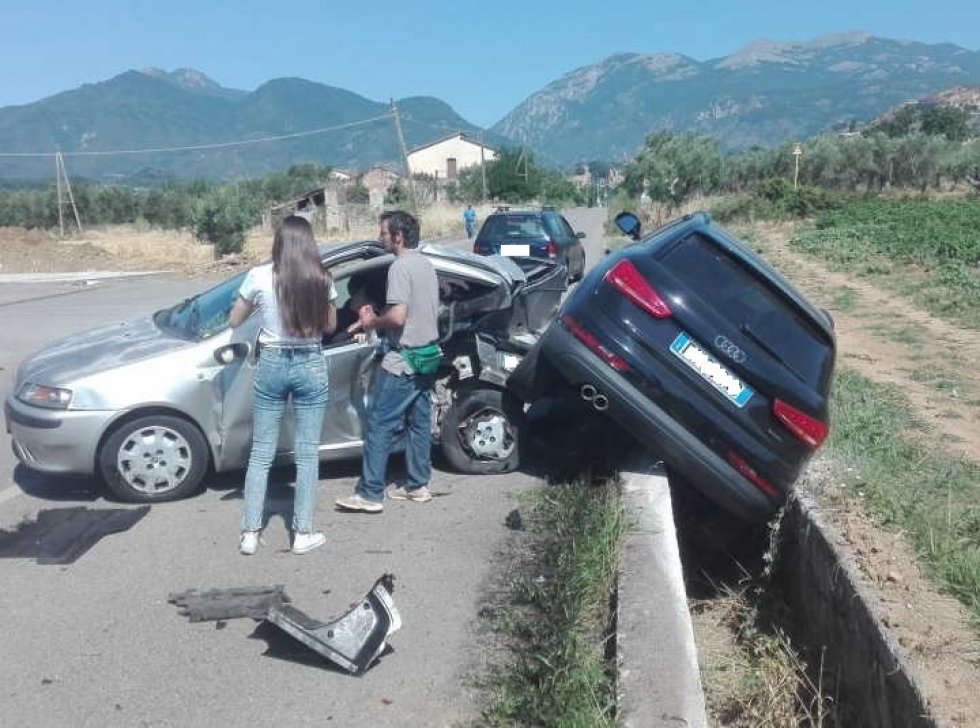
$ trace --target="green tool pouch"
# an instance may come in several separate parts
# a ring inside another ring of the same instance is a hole
[[[432,343],[427,345],[413,348],[403,347],[401,351],[403,358],[415,374],[427,375],[435,373],[438,369],[443,357],[443,353],[440,346],[436,343]]]

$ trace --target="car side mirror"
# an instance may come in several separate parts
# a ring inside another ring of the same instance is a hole
[[[215,361],[219,364],[227,365],[239,360],[243,360],[248,356],[250,349],[249,344],[242,342],[238,342],[222,346],[215,350],[214,355]]]
[[[639,218],[633,213],[624,211],[618,214],[614,219],[615,225],[625,234],[634,240],[638,240],[640,237],[641,224]]]
[[[585,239],[587,236],[585,232],[583,231],[578,231],[580,232],[576,232],[575,237],[579,239]]]

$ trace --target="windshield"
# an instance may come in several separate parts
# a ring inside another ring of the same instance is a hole
[[[209,338],[227,327],[230,310],[246,273],[243,272],[208,290],[172,307],[158,311],[154,316],[155,323],[161,328],[179,337],[195,340],[201,340]]]

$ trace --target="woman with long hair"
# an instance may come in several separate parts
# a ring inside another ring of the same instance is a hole
[[[258,337],[259,352],[254,385],[252,448],[247,469],[241,525],[240,553],[251,556],[257,550],[263,521],[268,474],[274,458],[281,424],[287,402],[291,399],[295,413],[294,452],[296,475],[292,522],[292,553],[303,554],[325,544],[325,536],[313,528],[313,515],[316,508],[320,436],[328,397],[328,372],[321,345],[323,334],[332,334],[336,325],[336,310],[333,302],[337,295],[329,274],[323,269],[309,222],[297,215],[285,218],[274,238],[271,262],[252,268],[244,279],[230,316],[231,326],[239,326],[257,308],[262,327]]]

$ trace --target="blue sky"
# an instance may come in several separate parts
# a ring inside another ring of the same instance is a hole
[[[678,52],[699,60],[729,55],[757,37],[796,42],[831,32],[865,30],[884,37],[935,43],[950,42],[974,51],[980,49],[980,2],[976,0],[822,0],[815,2],[740,2],[736,0],[685,0],[670,2],[498,0],[494,3],[368,0],[364,2],[316,0],[285,3],[220,0],[99,0],[75,1],[0,0],[0,25],[3,37],[0,68],[0,106],[27,103],[83,84],[104,80],[133,67],[197,68],[224,86],[249,90],[272,78],[296,76],[346,89],[376,101],[413,95],[439,96],[474,124],[490,126],[533,92],[571,70],[593,63],[614,52]]]

